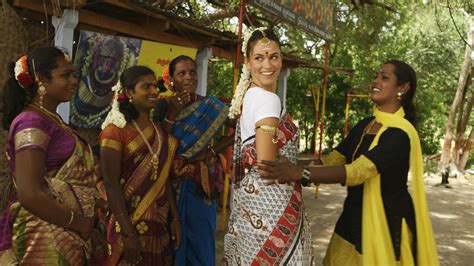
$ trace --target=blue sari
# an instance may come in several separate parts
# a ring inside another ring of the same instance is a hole
[[[216,220],[216,202],[212,196],[215,191],[214,172],[215,165],[210,165],[203,161],[188,162],[208,147],[209,143],[227,119],[228,109],[223,102],[212,96],[208,96],[196,101],[183,109],[177,117],[171,133],[179,141],[179,147],[176,153],[177,157],[173,172],[174,177],[178,180],[177,188],[178,194],[178,209],[180,217],[182,235],[181,242],[175,257],[175,265],[215,265],[215,242]]]

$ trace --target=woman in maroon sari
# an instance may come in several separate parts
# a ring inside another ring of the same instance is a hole
[[[152,265],[172,265],[172,260],[169,253],[170,237],[179,245],[180,237],[180,224],[173,191],[168,180],[169,169],[177,147],[177,141],[157,125],[150,120],[150,112],[157,100],[159,95],[156,84],[156,78],[153,71],[147,67],[141,66],[134,66],[125,70],[120,77],[120,82],[113,88],[115,96],[112,108],[103,125],[103,130],[100,136],[101,154],[101,164],[104,177],[104,182],[112,213],[108,223],[109,256],[106,261],[106,265],[127,264]],[[168,232],[168,221],[171,221],[170,228],[172,232]],[[167,216],[171,211],[171,217]]]
[[[10,66],[10,76],[5,87],[3,127],[8,130],[7,157],[13,183],[17,193],[17,199],[11,198],[7,209],[3,212],[0,227],[0,265],[10,264],[31,265],[86,265],[90,257],[93,246],[90,239],[100,239],[100,232],[93,230],[94,208],[98,202],[99,194],[95,186],[97,180],[94,170],[94,162],[91,150],[87,143],[79,138],[62,120],[56,112],[57,104],[70,100],[77,86],[77,79],[74,75],[74,69],[67,55],[57,47],[37,48]]]

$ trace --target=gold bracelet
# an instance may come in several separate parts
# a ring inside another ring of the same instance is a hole
[[[170,120],[166,118],[166,115],[164,118],[164,121],[170,123],[171,124],[175,123],[175,120]]]
[[[65,227],[63,227],[67,230],[72,223],[74,218],[74,211],[71,210],[70,213],[70,217],[69,221]]]
[[[209,147],[209,148],[215,157],[217,157],[218,156],[214,149],[211,147]]]

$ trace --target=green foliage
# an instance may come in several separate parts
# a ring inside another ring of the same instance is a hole
[[[224,97],[230,99],[232,98],[232,88],[233,70],[233,66],[231,62],[220,60],[214,60],[210,62],[208,72],[208,83],[207,94],[212,95],[219,98]]]
[[[398,4],[394,0],[390,5],[393,11],[381,5],[366,5],[355,8],[345,2],[335,2],[334,38],[330,51],[330,67],[352,68],[354,72],[352,76],[340,73],[330,72],[328,76],[324,139],[325,147],[330,148],[338,144],[343,137],[345,121],[345,95],[351,89],[365,89],[366,94],[370,88],[374,74],[380,65],[391,58],[405,61],[414,67],[418,78],[417,95],[415,99],[419,118],[418,129],[425,155],[439,153],[448,111],[454,97],[461,64],[463,59],[465,45],[454,26],[453,19],[465,39],[467,26],[462,12],[452,9],[452,19],[447,7],[439,4],[426,5],[414,3]],[[312,98],[306,96],[310,84],[322,87],[323,73],[320,69],[297,68],[292,70],[288,80],[287,109],[298,123],[302,137],[308,145],[307,152],[314,150],[314,128],[315,110]],[[285,23],[276,26],[281,37],[284,51],[303,58],[312,58],[318,65],[323,65],[323,41]],[[233,71],[231,62],[214,61],[210,65],[208,94],[231,97]],[[350,101],[349,128],[353,127],[359,120],[371,115],[371,102],[365,98]],[[231,23],[224,26],[226,30],[235,29],[235,25]],[[357,94],[365,91],[357,90]]]

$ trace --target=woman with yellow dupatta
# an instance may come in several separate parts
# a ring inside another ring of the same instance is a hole
[[[115,93],[112,108],[102,126],[103,130],[100,135],[101,157],[101,163],[105,186],[112,213],[107,226],[109,249],[109,255],[104,264],[109,265],[171,265],[170,247],[170,239],[176,239],[176,248],[179,244],[180,238],[180,225],[174,195],[168,179],[171,163],[177,147],[177,141],[157,125],[150,120],[150,112],[158,99],[156,79],[154,72],[146,66],[134,66],[125,70],[120,77],[120,81],[113,89]]]
[[[55,111],[59,103],[70,101],[77,86],[77,80],[73,66],[66,54],[58,48],[47,47],[36,49],[9,66],[10,76],[5,87],[3,127],[8,130],[8,138],[6,146],[8,163],[17,198],[11,197],[7,208],[0,216],[0,265],[87,265],[95,251],[105,251],[105,240],[99,241],[102,234],[93,228],[95,209],[99,200],[99,194],[96,188],[96,176],[94,170],[94,162],[91,150],[87,143],[76,135],[72,129],[67,126]]]
[[[373,82],[371,98],[376,105],[374,116],[364,119],[355,126],[341,144],[326,157],[321,160],[324,166],[310,167],[295,167],[283,162],[260,161],[259,166],[266,178],[285,182],[297,180],[316,183],[342,183],[348,187],[348,194],[344,203],[344,209],[338,221],[324,260],[324,265],[439,265],[435,243],[428,211],[424,189],[422,156],[419,138],[415,128],[415,110],[413,102],[417,84],[415,71],[406,63],[396,60],[390,60],[381,66]],[[407,184],[409,169],[411,174],[414,199],[409,194]]]

